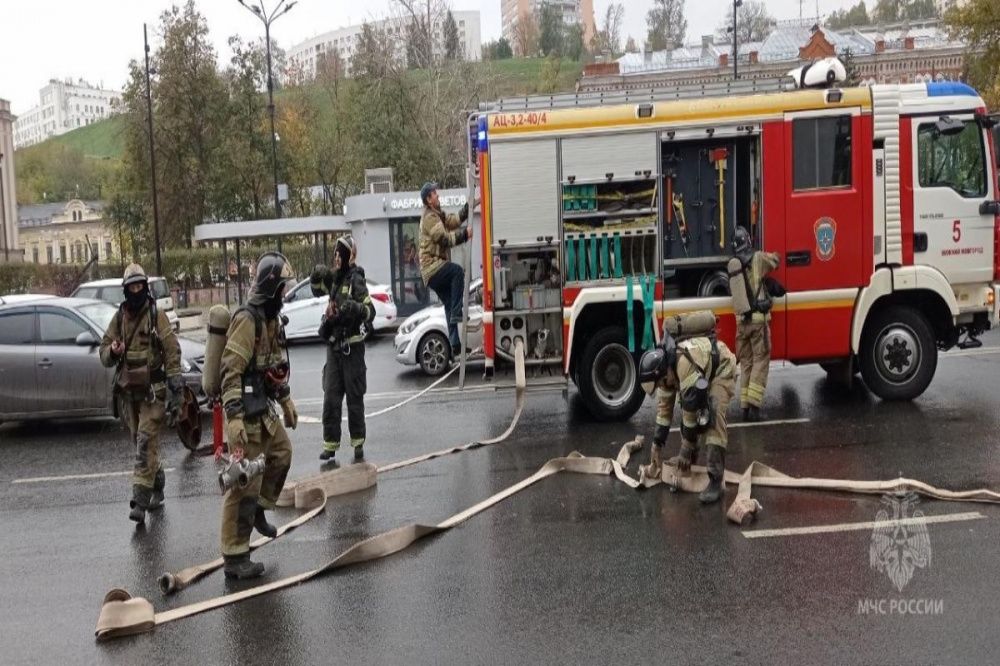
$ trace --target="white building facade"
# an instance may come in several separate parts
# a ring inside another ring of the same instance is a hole
[[[13,125],[15,118],[10,111],[10,103],[4,99],[0,99],[0,263],[7,263],[21,260],[18,232],[15,179]]]
[[[114,105],[120,100],[121,92],[107,89],[100,86],[94,86],[82,79],[60,81],[53,78],[40,92],[38,105],[18,115],[14,130],[14,141],[17,148],[29,146],[80,127],[86,126],[112,115]]]
[[[359,24],[324,33],[292,46],[287,52],[288,68],[304,78],[314,78],[318,64],[335,54],[339,57],[345,74],[350,76],[350,65],[362,32],[363,25]],[[481,60],[481,40],[480,15],[479,11],[451,11],[457,26],[463,60]],[[405,19],[390,18],[369,22],[374,28],[386,32],[397,41],[399,58],[405,59],[405,39],[407,23]],[[435,56],[442,57],[444,52],[444,34],[443,27],[445,16],[440,16],[433,24]]]

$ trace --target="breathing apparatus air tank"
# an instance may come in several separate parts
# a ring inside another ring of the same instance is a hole
[[[685,313],[666,317],[664,321],[664,330],[668,333],[677,341],[708,335],[714,332],[716,327],[716,318],[713,312],[709,310],[703,310],[690,313]]]
[[[209,312],[207,330],[207,338],[202,383],[205,393],[211,398],[218,397],[221,391],[221,358],[225,347],[231,315],[227,307],[223,305],[214,305]]]

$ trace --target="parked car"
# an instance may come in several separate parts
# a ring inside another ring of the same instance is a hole
[[[431,376],[439,376],[447,370],[451,356],[444,305],[426,307],[407,318],[400,327],[394,341],[396,360],[403,365],[419,365],[423,372]],[[482,297],[482,278],[473,281],[470,285],[469,327],[467,344],[470,349],[482,348],[482,320],[483,316]]]
[[[286,294],[282,314],[288,317],[288,323],[285,328],[287,339],[302,339],[316,337],[322,316],[327,306],[328,298],[324,296],[317,298],[312,295],[309,278],[297,283],[293,289]],[[390,329],[394,326],[397,318],[397,309],[389,286],[379,284],[369,279],[366,283],[375,308],[375,315],[372,328],[364,330],[368,339],[374,334]]]
[[[42,294],[12,294],[14,295],[0,296],[0,305],[13,304],[52,298],[56,297],[54,295]]]
[[[124,299],[123,287],[121,278],[113,278],[88,282],[80,285],[72,292],[71,297],[102,300],[113,305],[118,306]],[[157,308],[167,314],[168,320],[175,330],[179,330],[179,320],[174,308],[171,293],[164,277],[149,277],[148,281],[150,292],[156,300]]]
[[[107,302],[91,299],[47,297],[0,306],[0,421],[118,415],[112,391],[114,368],[105,368],[100,361],[98,346],[117,309]],[[203,402],[205,396],[201,386],[205,350],[203,344],[181,337],[180,342],[182,357],[182,370],[185,381]]]

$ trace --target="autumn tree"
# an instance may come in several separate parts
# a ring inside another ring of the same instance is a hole
[[[737,10],[736,30],[739,44],[764,41],[774,28],[775,19],[768,11],[764,2],[760,0],[745,0]],[[726,18],[717,29],[717,34],[721,40],[727,40],[732,33],[733,21],[733,8],[730,4],[727,10]]]
[[[825,21],[825,25],[829,28],[834,30],[838,30],[846,28],[870,25],[871,21],[864,0],[860,0],[858,4],[846,9],[841,9],[833,11]]]
[[[1000,109],[1000,5],[994,0],[970,0],[961,6],[954,6],[946,13],[944,18],[952,37],[960,40],[967,45],[966,61],[969,81],[981,94],[991,109],[995,110]]]
[[[652,50],[665,50],[668,43],[678,46],[684,43],[687,27],[687,22],[684,16],[684,0],[654,0],[653,8],[648,11],[647,16],[648,33],[647,40]]]
[[[512,29],[515,54],[521,57],[533,57],[537,55],[539,50],[539,39],[540,35],[538,23],[533,12],[528,11],[520,13]]]
[[[611,2],[608,6],[602,18],[601,29],[595,33],[591,46],[592,53],[599,54],[606,51],[613,57],[621,53],[622,26],[624,19],[624,4]]]

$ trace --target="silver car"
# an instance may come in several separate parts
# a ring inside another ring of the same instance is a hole
[[[40,298],[0,306],[0,421],[118,415],[112,391],[114,368],[105,368],[99,359],[98,346],[117,309],[106,302],[90,299],[68,298]],[[180,337],[182,369],[186,383],[202,399],[201,372],[205,354],[203,344]]]
[[[396,360],[403,365],[419,365],[423,372],[431,376],[440,376],[448,369],[451,359],[451,351],[448,339],[447,323],[443,304],[427,307],[413,314],[404,321],[394,339],[394,345]],[[468,347],[474,350],[482,347],[483,328],[482,279],[478,278],[470,284]]]

